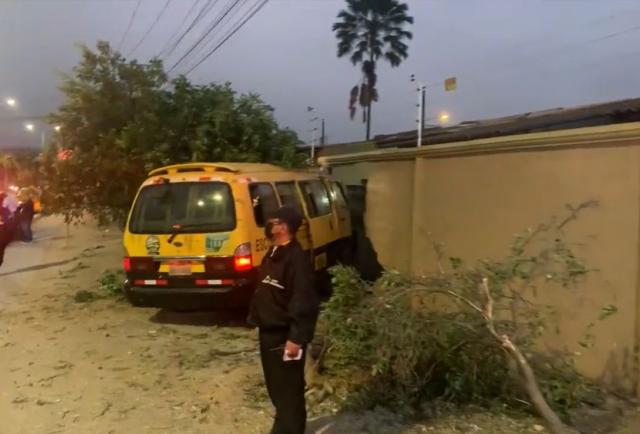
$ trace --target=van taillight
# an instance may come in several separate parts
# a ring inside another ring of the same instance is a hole
[[[123,265],[125,272],[138,271],[156,271],[156,267],[153,261],[153,257],[125,257],[123,261]]]
[[[253,268],[253,263],[252,258],[251,247],[249,243],[245,243],[237,247],[234,253],[234,269],[239,272],[248,271]]]

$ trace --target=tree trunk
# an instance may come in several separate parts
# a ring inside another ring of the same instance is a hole
[[[372,102],[374,102],[370,99],[368,103],[367,110],[366,134],[366,140],[368,141],[370,140],[371,124],[371,120]]]
[[[366,136],[366,140],[369,141],[371,137],[371,116],[373,100],[373,84],[370,76],[367,77],[368,96],[367,115]],[[375,59],[372,51],[369,55],[372,70],[375,75]],[[372,46],[373,41],[370,41],[370,46]]]

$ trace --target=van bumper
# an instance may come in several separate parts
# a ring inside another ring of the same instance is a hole
[[[132,279],[126,279],[123,289],[126,297],[132,305],[140,307],[154,307],[172,310],[194,310],[217,309],[243,309],[248,308],[251,298],[255,290],[255,281],[250,279],[237,279],[232,286],[200,286],[196,287],[188,286],[140,286],[132,285]]]

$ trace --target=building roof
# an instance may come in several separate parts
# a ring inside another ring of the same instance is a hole
[[[449,127],[435,127],[425,129],[423,133],[423,145],[430,145],[493,137],[566,129],[630,122],[640,121],[640,98],[623,100],[568,108],[558,108],[490,119],[463,122],[457,125]],[[413,130],[387,135],[380,135],[375,137],[374,141],[377,148],[399,147],[412,147],[417,145],[417,132]]]

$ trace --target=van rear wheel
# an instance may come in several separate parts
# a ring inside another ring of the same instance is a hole
[[[144,304],[140,298],[132,294],[128,291],[125,291],[125,297],[130,304],[135,307],[144,307]]]

